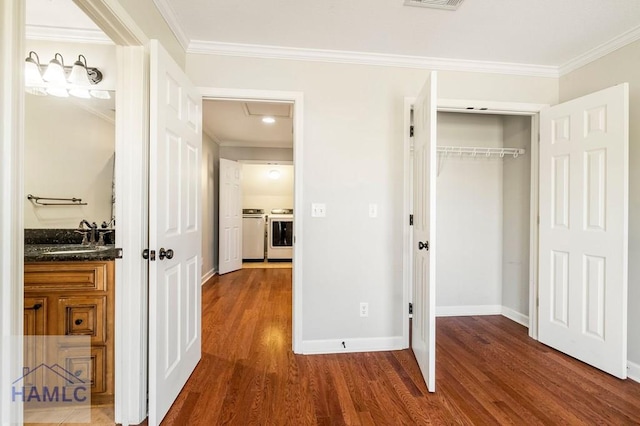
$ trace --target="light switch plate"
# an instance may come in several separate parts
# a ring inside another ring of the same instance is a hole
[[[312,203],[312,207],[311,216],[314,217],[326,217],[326,204],[322,203]]]
[[[372,218],[376,218],[378,214],[378,208],[377,204],[373,203],[372,203],[370,204],[369,205],[369,217]]]

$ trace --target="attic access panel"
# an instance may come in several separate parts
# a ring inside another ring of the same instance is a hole
[[[404,3],[405,6],[414,6],[432,8],[442,9],[449,10],[457,10],[464,0],[405,0]]]

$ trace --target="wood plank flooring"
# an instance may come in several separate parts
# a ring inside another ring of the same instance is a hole
[[[164,420],[165,425],[341,425],[513,424],[518,425],[583,424],[640,425],[640,384],[630,380],[621,381],[572,359],[528,338],[525,328],[501,316],[439,318],[437,322],[437,393],[428,393],[410,350],[372,353],[304,356],[291,353],[291,269],[247,269],[211,279],[203,288],[203,358]]]

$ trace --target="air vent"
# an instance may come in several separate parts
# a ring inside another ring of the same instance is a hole
[[[432,8],[442,9],[449,10],[457,10],[464,0],[405,0],[404,3],[405,6],[414,6]]]

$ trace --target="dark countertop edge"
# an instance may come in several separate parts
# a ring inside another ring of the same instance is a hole
[[[117,252],[116,248],[113,247],[106,250],[90,253],[61,254],[51,255],[45,254],[41,252],[35,253],[29,253],[25,250],[24,263],[47,262],[78,261],[102,261],[115,260]],[[42,244],[42,246],[50,246],[55,247],[55,244]]]

